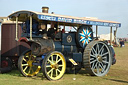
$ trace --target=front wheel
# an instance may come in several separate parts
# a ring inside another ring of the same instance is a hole
[[[20,57],[18,61],[18,67],[23,76],[28,77],[30,77],[36,75],[38,72],[39,74],[39,72],[41,68],[40,66],[34,65],[32,64],[37,61],[35,61],[36,57],[37,56],[32,55],[32,53],[29,49],[28,51],[24,52]]]
[[[55,51],[52,52],[45,56],[45,57],[42,64],[42,70],[45,77],[49,80],[57,80],[61,79],[65,72],[66,66],[66,62],[64,57],[62,53]]]

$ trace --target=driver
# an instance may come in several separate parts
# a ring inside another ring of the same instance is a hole
[[[40,35],[41,33],[43,37],[41,38],[46,39],[48,39],[46,26],[44,23],[40,23],[38,27]]]
[[[41,34],[47,33],[46,25],[44,23],[40,23],[38,26],[39,32]]]
[[[48,32],[48,36],[52,38],[53,40],[55,37],[56,28],[57,28],[55,23],[53,21],[51,24],[51,28],[49,28]]]

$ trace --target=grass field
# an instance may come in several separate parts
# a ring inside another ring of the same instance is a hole
[[[89,76],[85,74],[84,75],[82,70],[80,73],[79,73],[75,75],[76,74],[65,74],[62,79],[61,79],[57,81],[49,81],[45,78],[41,76],[43,75],[41,73],[36,76],[31,78],[32,77],[24,77],[18,72],[20,71],[14,70],[12,72],[4,74],[0,74],[0,85],[128,85],[128,42],[123,48],[117,47],[113,49],[115,49],[117,62],[115,65],[111,66],[109,73],[105,76],[103,77],[99,77]],[[75,76],[76,80],[73,80],[73,79]]]

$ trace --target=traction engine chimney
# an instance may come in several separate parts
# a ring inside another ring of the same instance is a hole
[[[42,7],[42,13],[48,13],[49,9],[49,7]]]

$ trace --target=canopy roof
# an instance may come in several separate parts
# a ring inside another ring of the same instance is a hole
[[[39,21],[41,20],[52,21],[59,22],[65,24],[67,23],[72,24],[80,24],[91,25],[104,26],[117,27],[121,27],[121,23],[113,21],[101,20],[93,18],[81,17],[75,17],[71,16],[59,15],[55,14],[45,13],[30,11],[22,10],[23,11],[18,11],[13,13],[8,16],[10,19],[10,20],[14,21],[16,20],[16,16],[18,16],[18,21],[24,22],[25,21],[30,18],[29,17],[31,14],[33,18]]]

